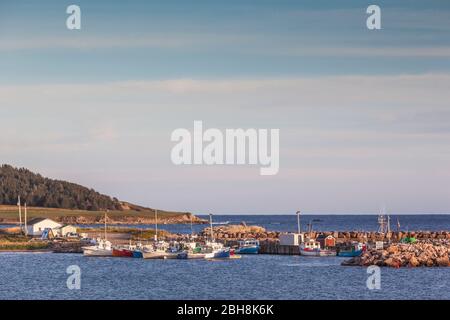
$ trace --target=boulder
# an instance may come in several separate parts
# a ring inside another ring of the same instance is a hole
[[[429,267],[433,267],[434,266],[434,262],[430,257],[426,262],[426,266]]]
[[[416,257],[414,256],[412,256],[409,260],[409,266],[413,267],[417,267],[421,265],[420,264]]]
[[[445,267],[450,266],[449,257],[447,256],[443,257],[441,257],[436,259],[436,262],[438,266]]]
[[[396,258],[391,258],[391,257],[389,258],[384,261],[385,265],[390,267],[399,268],[401,265],[401,260],[400,260]]]
[[[390,254],[394,254],[398,253],[399,249],[397,246],[393,245],[392,245],[387,248],[387,252]]]

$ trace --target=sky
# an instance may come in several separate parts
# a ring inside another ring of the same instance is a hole
[[[292,214],[299,210],[306,213],[377,213],[382,206],[392,213],[450,213],[450,2],[446,1],[200,1],[14,1],[0,0],[0,162],[30,169],[49,177],[76,182],[120,199],[157,208],[198,213],[261,214]],[[205,128],[247,128],[280,129],[280,171],[274,176],[259,176],[259,166],[175,166],[171,160],[171,133],[178,128],[193,130],[193,120],[202,120]],[[81,7],[81,30],[68,30],[66,7],[73,3]],[[371,3],[381,7],[381,30],[368,30],[366,9]]]

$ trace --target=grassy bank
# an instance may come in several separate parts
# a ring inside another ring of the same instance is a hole
[[[14,234],[0,233],[0,251],[28,250],[43,250],[49,248],[49,243],[41,241],[30,241],[31,238],[23,235]]]
[[[27,213],[28,219],[39,217],[49,218],[53,220],[61,222],[86,224],[103,222],[105,211],[97,211],[77,210],[53,208],[29,207]],[[155,213],[153,209],[141,208],[135,209],[109,211],[107,213],[109,223],[147,223],[154,220]],[[0,205],[0,223],[19,223],[18,206]],[[177,223],[177,221],[190,221],[187,217],[191,214],[187,212],[179,212],[158,210],[158,220],[162,222],[171,223]],[[23,207],[22,209],[22,215],[24,214]]]
[[[25,251],[42,250],[49,249],[50,244],[45,242],[0,242],[0,251],[20,251],[24,250]]]

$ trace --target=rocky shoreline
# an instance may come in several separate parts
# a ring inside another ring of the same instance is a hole
[[[367,266],[376,265],[382,267],[391,267],[395,268],[406,267],[446,267],[450,266],[449,256],[450,254],[450,241],[446,240],[434,241],[427,240],[429,241],[423,241],[412,244],[391,244],[386,249],[380,250],[371,249],[364,253],[361,257],[357,257],[347,260],[342,263],[343,266]]]

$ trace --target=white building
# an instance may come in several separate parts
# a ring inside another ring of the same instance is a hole
[[[35,218],[27,222],[27,234],[31,236],[41,236],[43,232],[46,228],[50,228],[53,232],[54,234],[58,234],[57,229],[61,228],[63,226],[62,225],[50,219],[46,218]]]
[[[65,237],[70,233],[77,233],[77,229],[75,226],[71,225],[66,225],[52,231],[55,232],[59,236]]]
[[[300,245],[300,243],[304,242],[304,233],[299,234],[297,233],[284,233],[279,235],[279,241],[280,245]]]

